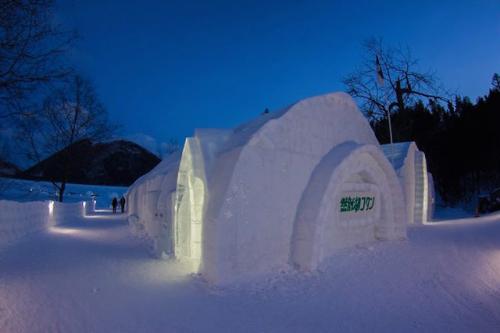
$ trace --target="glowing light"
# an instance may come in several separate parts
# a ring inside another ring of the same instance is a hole
[[[81,229],[72,227],[56,226],[52,226],[47,230],[51,233],[63,237],[67,237],[79,239],[84,239],[95,242],[104,242],[105,238],[100,232],[95,230]]]
[[[77,229],[68,228],[52,227],[50,228],[50,232],[57,234],[68,235],[77,235],[81,233],[81,231]]]
[[[53,214],[54,202],[55,201],[49,201],[48,207],[49,209],[49,214],[51,215]]]
[[[203,178],[196,175],[201,168],[196,168],[195,157],[198,152],[197,150],[193,151],[193,143],[187,138],[179,169],[177,183],[177,189],[175,197],[174,212],[175,216],[174,221],[174,252],[176,257],[185,259],[192,264],[192,272],[198,272],[200,267],[202,257],[203,227],[203,215],[205,202],[205,184]]]
[[[189,191],[191,200],[190,205],[191,210],[190,214],[191,220],[190,232],[191,230],[190,241],[190,256],[193,261],[194,266],[193,269],[197,272],[201,263],[202,251],[202,226],[204,202],[204,183],[200,178],[194,177],[191,179]]]
[[[110,213],[113,211],[110,209],[95,209],[94,211],[97,213]]]

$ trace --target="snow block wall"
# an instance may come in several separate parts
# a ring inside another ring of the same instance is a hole
[[[199,272],[209,281],[221,284],[251,279],[292,266],[307,270],[315,269],[321,262],[339,249],[370,241],[406,238],[406,209],[401,185],[394,170],[382,151],[368,123],[348,94],[333,93],[300,101],[278,112],[265,114],[233,130],[197,129],[194,136],[186,140],[182,153],[169,157],[131,186],[127,193],[129,222],[134,232],[148,238],[156,255],[168,254],[193,263],[193,272]]]
[[[2,200],[0,203],[0,249],[1,249],[31,233],[62,224],[66,221],[83,217],[86,213],[90,213],[93,211],[85,206],[92,206],[87,202],[73,203],[69,204],[50,201],[21,203],[13,201],[6,201]]]
[[[48,202],[19,203],[12,201],[0,201],[0,209],[1,213],[0,226],[0,249],[30,233],[40,230],[48,226],[49,208]]]
[[[403,142],[399,143],[382,145],[382,149],[392,164],[397,173],[404,190],[407,214],[407,220],[409,224],[422,224],[432,220],[432,215],[434,207],[434,187],[432,177],[427,170],[427,164],[425,154],[419,150],[415,142]]]
[[[155,256],[169,255],[173,254],[173,208],[177,184],[177,179],[181,153],[174,153],[161,162],[150,172],[137,180],[129,189],[126,194],[128,221],[134,234],[149,241],[152,252]]]
[[[84,202],[68,203],[53,202],[53,207],[54,208],[50,209],[51,202],[48,203],[49,209],[49,213],[47,218],[50,226],[60,225],[72,220],[82,218],[93,213],[92,205],[91,202],[83,201]]]

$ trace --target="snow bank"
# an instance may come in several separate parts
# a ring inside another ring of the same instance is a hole
[[[31,233],[57,225],[63,224],[66,221],[81,217],[92,212],[92,206],[89,202],[71,203],[62,203],[51,201],[33,202],[23,203],[12,201],[0,200],[0,249],[18,240]]]

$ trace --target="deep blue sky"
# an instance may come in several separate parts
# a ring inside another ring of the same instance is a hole
[[[500,0],[410,1],[237,1],[146,1],[59,0],[56,19],[69,28],[76,28],[81,35],[71,59],[81,71],[95,82],[99,93],[112,118],[123,125],[122,136],[143,132],[162,142],[174,137],[181,141],[198,127],[233,127],[258,115],[267,107],[273,111],[305,97],[343,89],[341,79],[360,63],[362,53],[360,42],[370,36],[382,37],[387,44],[408,44],[420,62],[421,68],[435,70],[447,89],[475,98],[487,93],[493,72],[500,72]]]

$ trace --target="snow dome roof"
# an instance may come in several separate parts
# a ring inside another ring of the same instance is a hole
[[[228,150],[248,144],[252,139],[257,140],[257,138],[273,140],[277,135],[282,144],[287,144],[287,148],[300,149],[302,145],[297,140],[318,142],[326,137],[339,142],[349,139],[356,141],[379,145],[366,119],[359,111],[351,96],[342,92],[336,92],[323,95],[311,97],[297,102],[279,111],[264,114],[234,129],[223,150]],[[288,140],[292,135],[295,140]]]

